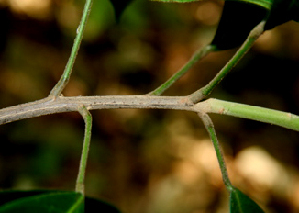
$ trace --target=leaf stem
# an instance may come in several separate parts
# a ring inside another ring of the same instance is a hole
[[[53,88],[50,93],[50,96],[54,96],[55,97],[59,96],[67,84],[70,78],[72,71],[73,66],[80,47],[81,42],[83,38],[83,32],[87,22],[92,5],[93,1],[94,0],[86,0],[84,7],[83,12],[82,18],[78,28],[77,29],[77,34],[74,41],[72,49],[71,54],[65,68],[63,73],[59,81]]]
[[[206,85],[189,96],[194,103],[196,103],[203,99],[210,94],[217,85],[217,84],[223,80],[223,79],[228,73],[243,57],[253,45],[253,44],[259,37],[262,33],[263,32],[266,21],[264,19],[263,21],[259,23],[256,27],[251,30],[248,37],[242,45],[235,54],[213,79]]]
[[[226,115],[241,118],[245,118],[258,121],[276,125],[280,126],[284,128],[299,131],[299,116],[289,113],[262,107],[257,106],[253,106],[220,100],[211,98],[203,102],[196,104],[196,108],[197,107],[204,109],[205,113],[214,113]]]
[[[83,107],[79,107],[78,111],[79,111],[83,118],[85,123],[85,129],[84,136],[82,153],[80,163],[79,170],[77,178],[75,191],[80,193],[83,194],[84,194],[84,181],[86,168],[88,155],[89,151],[91,137],[92,121],[92,117],[90,113],[85,106],[81,106]]]
[[[214,146],[216,152],[216,156],[219,164],[222,175],[223,181],[228,191],[231,191],[233,187],[228,176],[226,164],[225,162],[221,148],[217,138],[215,129],[212,121],[210,117],[205,113],[198,113],[199,116],[202,120],[205,126],[205,127],[209,134]]]
[[[165,91],[177,81],[187,72],[190,70],[193,65],[201,59],[203,58],[209,53],[216,50],[215,46],[213,45],[205,45],[204,47],[200,49],[195,52],[190,60],[178,71],[170,77],[167,81],[151,92],[150,91],[149,95],[160,95]]]

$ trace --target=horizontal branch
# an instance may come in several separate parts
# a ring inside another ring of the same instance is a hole
[[[293,114],[271,109],[256,106],[252,106],[215,99],[211,98],[194,105],[190,100],[190,96],[161,96],[139,95],[121,95],[117,96],[78,96],[68,97],[60,96],[56,98],[49,97],[33,102],[5,108],[0,110],[0,125],[3,124],[27,118],[32,118],[50,114],[76,111],[83,106],[85,106],[87,110],[104,109],[121,109],[128,108],[151,109],[166,109],[192,111],[198,113],[213,113],[227,115],[242,118],[246,118],[280,126],[289,129],[299,131],[299,116]]]
[[[28,103],[10,107],[5,108],[0,110],[0,125],[3,124],[27,118],[32,118],[50,114],[62,113],[65,112],[78,111],[78,108],[84,106],[89,110],[102,109],[128,108],[153,109],[169,109],[182,110],[193,111],[193,103],[189,103],[187,98],[183,96],[163,96],[133,95],[129,95],[125,96],[121,95],[119,96],[80,96],[68,97],[60,96],[56,98],[50,97],[45,98],[40,100]]]

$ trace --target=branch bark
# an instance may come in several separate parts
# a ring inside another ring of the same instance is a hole
[[[87,110],[106,109],[123,109],[127,108],[148,109],[163,109],[182,110],[200,113],[213,113],[227,115],[240,118],[245,118],[258,121],[276,125],[289,129],[299,131],[299,116],[289,113],[261,107],[235,103],[211,98],[196,104],[193,103],[190,96],[160,96],[138,95],[118,95],[114,96],[80,96],[68,97],[60,96],[56,98],[52,96],[36,101],[15,106],[8,107],[0,110],[0,125],[11,122],[27,118],[32,118],[50,114],[62,113],[65,112],[78,111],[78,108],[85,106]]]
[[[50,96],[40,100],[28,103],[15,106],[8,107],[0,110],[0,125],[27,118],[32,118],[50,114],[62,113],[65,112],[78,111],[78,108],[84,106],[89,110],[102,109],[128,108],[153,109],[169,109],[182,110],[193,111],[194,104],[190,102],[188,98],[184,96],[162,96],[136,95],[128,95],[126,96],[82,96],[66,97],[62,96],[56,97]]]

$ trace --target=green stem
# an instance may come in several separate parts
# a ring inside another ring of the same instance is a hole
[[[232,191],[231,190],[233,187],[228,176],[226,164],[224,159],[220,145],[217,139],[216,132],[212,121],[208,115],[204,113],[198,113],[199,116],[202,120],[205,126],[205,127],[209,134],[214,146],[216,152],[216,156],[219,164],[222,175],[223,181],[228,191]]]
[[[187,72],[190,70],[193,65],[209,53],[216,50],[215,46],[211,45],[207,45],[202,48],[198,50],[194,53],[192,57],[179,71],[174,74],[164,83],[156,89],[153,91],[148,94],[150,95],[160,95],[178,80]]]
[[[75,191],[84,194],[84,180],[87,162],[90,144],[91,137],[92,121],[92,117],[90,113],[85,106],[83,106],[78,109],[84,120],[85,124],[85,131],[84,136],[82,153],[81,157],[79,170],[76,183],[76,187]]]
[[[229,61],[221,70],[215,77],[215,78],[211,80],[208,84],[191,95],[190,98],[193,103],[196,103],[203,99],[210,94],[217,85],[228,73],[243,57],[253,45],[253,44],[259,37],[262,33],[263,32],[266,21],[262,21],[256,27],[252,29],[248,37],[242,45],[235,54]]]
[[[272,124],[280,126],[284,128],[299,131],[299,116],[289,113],[271,109],[266,108],[257,106],[253,106],[226,101],[214,99],[209,99],[205,101],[198,103],[199,106],[204,103],[205,113],[214,113],[232,116],[240,118],[245,118],[258,121]]]
[[[71,54],[65,68],[63,73],[59,81],[53,88],[50,93],[50,96],[54,96],[55,97],[59,96],[67,84],[70,78],[72,71],[73,66],[80,47],[81,42],[83,38],[83,32],[87,22],[92,5],[93,1],[94,0],[86,0],[84,7],[83,12],[82,18],[78,28],[77,29],[77,34],[74,41],[72,49]]]

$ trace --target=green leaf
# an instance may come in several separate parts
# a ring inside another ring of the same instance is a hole
[[[231,189],[230,194],[229,203],[230,213],[264,213],[264,211],[251,199],[236,188],[235,187]]]
[[[133,0],[110,0],[114,8],[115,12],[116,19],[119,20],[120,17],[122,13],[130,3]]]
[[[73,192],[56,192],[54,193],[49,193],[32,196],[28,196],[19,198],[15,200],[9,202],[0,207],[0,213],[12,213],[23,212],[21,213],[28,212],[41,212],[46,213],[50,212],[57,213],[67,213],[65,212],[74,213],[79,213],[84,212],[84,198],[82,194]]]
[[[266,24],[265,29],[271,29],[275,27],[291,20],[298,21],[299,15],[299,1],[297,0],[273,0],[271,11],[269,18]]]
[[[245,1],[226,1],[223,10],[222,16],[220,20],[219,24],[217,28],[216,34],[211,44],[215,46],[220,50],[231,49],[239,46],[245,41],[248,36],[250,31],[263,20],[267,18],[267,21],[265,26],[265,30],[271,29],[288,21],[292,20],[299,21],[299,1],[295,0],[271,0],[271,5],[269,0],[267,1],[270,5],[270,9],[264,4],[255,3],[255,1],[243,0]]]
[[[223,13],[218,26],[215,37],[211,44],[215,46],[219,50],[231,49],[239,46],[245,41],[249,34],[249,32],[263,20],[267,18],[267,21],[265,26],[265,30],[271,29],[288,21],[292,20],[299,21],[299,0],[226,0],[223,10]],[[170,2],[184,3],[189,2],[200,1],[202,0],[157,0],[155,1],[165,2],[172,3]]]
[[[46,212],[59,213],[71,212],[73,213],[94,212],[98,212],[121,213],[118,209],[111,205],[106,203],[106,202],[89,197],[83,197],[83,195],[79,193],[73,192],[46,190],[34,190],[30,191],[4,191],[0,192],[0,213],[20,213],[18,212],[26,213],[39,212],[48,213]]]
[[[266,9],[269,10],[271,9],[274,0],[240,0],[238,1],[243,2],[251,4],[257,5]],[[237,0],[233,0],[235,1]]]
[[[109,0],[103,0],[99,1],[94,1],[92,7],[92,11],[89,16],[89,17],[84,33],[84,39],[87,40],[94,40],[100,37],[102,33],[103,33],[112,26],[115,25],[116,19],[115,8],[114,10],[113,6]],[[81,1],[82,4],[85,1]]]
[[[121,213],[117,208],[112,205],[100,200],[93,198],[89,197],[85,197],[85,213],[93,212],[114,213]]]
[[[239,46],[245,41],[249,34],[249,32],[265,18],[268,12],[268,10],[262,7],[258,6],[254,4],[249,4],[244,2],[234,1],[226,1],[223,9],[222,16],[218,25],[215,36],[211,44],[216,46],[217,50],[222,50],[231,49]]]

